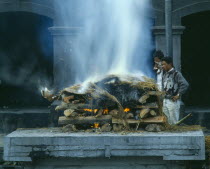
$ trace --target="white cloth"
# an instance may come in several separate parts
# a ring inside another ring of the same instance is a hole
[[[157,74],[157,85],[159,90],[162,91],[162,82],[163,72],[161,70],[160,73]]]
[[[170,72],[174,70],[173,66],[168,72]]]
[[[166,116],[167,116],[169,124],[176,124],[179,120],[180,109],[180,105],[181,101],[179,100],[175,101],[175,102],[170,99],[164,99],[163,102],[163,111]]]

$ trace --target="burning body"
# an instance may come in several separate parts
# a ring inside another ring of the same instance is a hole
[[[87,86],[85,90],[80,90],[84,87],[81,85],[72,86],[61,91],[57,97],[53,96],[53,97],[62,101],[62,104],[61,104],[55,108],[59,112],[64,113],[65,117],[60,117],[59,122],[60,125],[65,125],[69,124],[79,126],[86,124],[91,124],[88,126],[96,126],[93,124],[100,123],[95,128],[99,128],[99,126],[107,131],[107,125],[110,130],[113,128],[114,131],[119,131],[124,129],[128,130],[138,130],[139,124],[147,125],[153,123],[158,124],[162,124],[166,122],[164,117],[162,113],[162,105],[159,98],[162,94],[157,88],[156,84],[150,79],[144,77],[144,80],[139,79],[135,77],[129,76],[126,77],[127,79],[116,76],[107,76],[107,77],[95,83],[91,83]],[[158,130],[161,128],[160,126]]]

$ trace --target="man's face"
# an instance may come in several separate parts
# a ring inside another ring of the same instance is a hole
[[[164,71],[169,71],[171,68],[172,67],[171,64],[169,64],[164,61],[162,61],[162,67]]]
[[[160,62],[162,61],[157,57],[155,57],[154,60],[155,63]]]
[[[154,60],[154,70],[158,71],[156,70],[161,69],[162,69],[161,60],[157,57],[155,57]]]

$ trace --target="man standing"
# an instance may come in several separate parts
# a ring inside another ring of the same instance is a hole
[[[164,56],[163,52],[159,50],[155,51],[155,52],[153,56],[154,60],[154,71],[156,72],[157,76],[157,85],[159,90],[161,91],[162,89],[162,77],[163,73],[162,68],[161,60]]]
[[[171,57],[164,57],[162,60],[162,67],[164,71],[163,77],[162,80],[162,84],[163,90],[165,93],[166,94],[163,102],[163,111],[168,118],[169,125],[170,124],[175,124],[178,122],[179,118],[179,113],[181,96],[185,93],[189,86],[188,82],[185,79],[180,72],[176,71],[174,67],[173,66],[173,61]]]

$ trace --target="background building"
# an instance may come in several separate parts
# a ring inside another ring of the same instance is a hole
[[[58,77],[66,77],[73,76],[75,73],[68,69],[68,65],[65,61],[73,49],[74,39],[75,35],[79,33],[81,29],[80,25],[75,22],[69,22],[69,25],[65,25],[61,19],[57,16],[61,15],[62,10],[55,4],[53,0],[0,0],[0,78],[1,82],[0,89],[0,107],[4,108],[11,107],[21,107],[46,106],[51,104],[40,97],[39,87],[45,85],[49,86],[53,84],[59,87],[66,79]],[[210,16],[210,1],[206,0],[174,0],[172,3],[172,28],[173,50],[173,55],[175,67],[182,72],[190,84],[190,89],[186,96],[185,101],[187,106],[207,107],[210,103],[209,99],[210,93],[210,82],[208,60],[210,53],[208,40],[210,39],[210,25],[207,20]],[[152,0],[152,11],[149,17],[154,20],[153,32],[156,49],[160,49],[166,53],[165,22],[165,0]],[[32,78],[48,79],[46,83],[36,80],[36,84],[27,79]],[[73,4],[70,8],[71,14],[70,19],[74,17],[74,12],[77,10]],[[74,3],[81,3],[80,0],[70,0]],[[64,0],[62,5],[66,6]],[[36,92],[33,87],[37,88]],[[33,65],[29,65],[30,61]]]

